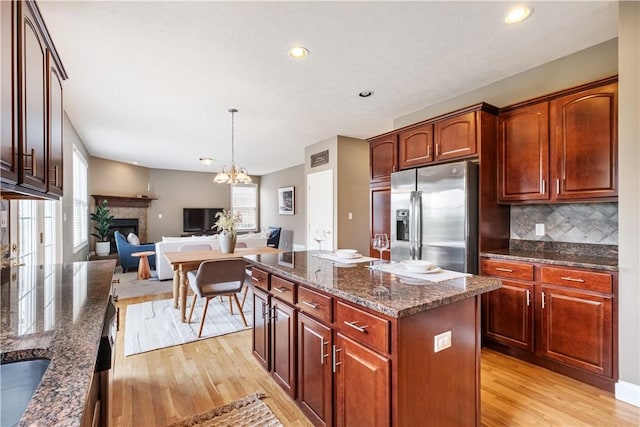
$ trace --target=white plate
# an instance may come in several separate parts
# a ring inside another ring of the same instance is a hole
[[[400,263],[400,267],[409,272],[417,274],[430,274],[437,273],[442,271],[442,268],[438,267],[439,266],[434,266],[428,270],[424,271],[416,271],[409,268],[405,265]]]
[[[339,250],[333,253],[337,257],[346,259],[350,259],[362,257],[362,254],[355,252],[344,252]]]
[[[431,269],[437,266],[429,261],[421,260],[404,260],[406,261],[401,261],[401,265],[407,270],[416,273],[427,273]]]

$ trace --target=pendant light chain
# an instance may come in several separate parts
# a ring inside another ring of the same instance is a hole
[[[238,110],[234,108],[230,108],[228,111],[232,114],[232,128],[231,132],[232,152],[232,159],[231,164],[224,167],[215,177],[213,181],[217,183],[234,185],[237,184],[247,184],[252,182],[252,181],[245,168],[236,166],[235,161],[235,114]]]

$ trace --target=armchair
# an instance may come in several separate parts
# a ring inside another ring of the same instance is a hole
[[[132,245],[127,240],[117,229],[114,234],[117,250],[123,272],[127,272],[127,269],[137,269],[139,262],[139,258],[134,257],[130,254],[137,252],[148,251],[155,251],[155,243],[147,243],[139,245]],[[149,264],[152,269],[155,269],[156,261],[156,256],[154,255],[148,257]]]

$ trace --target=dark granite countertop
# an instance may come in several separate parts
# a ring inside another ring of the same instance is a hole
[[[53,265],[14,267],[2,271],[0,348],[2,363],[37,358],[47,358],[51,361],[21,420],[19,425],[77,426],[81,424],[85,404],[94,372],[103,323],[111,289],[111,282],[115,266],[115,260],[106,260]]]
[[[552,242],[520,241],[512,240],[509,248],[481,252],[479,255],[492,258],[571,267],[586,268],[609,271],[618,271],[617,247],[609,245],[600,245]]]
[[[398,278],[396,275],[366,268],[373,262],[350,264],[341,264],[314,256],[317,251],[303,251],[301,252],[285,252],[278,254],[254,255],[245,257],[254,265],[267,271],[292,280],[373,310],[391,317],[400,318],[465,299],[497,289],[501,286],[499,280],[487,277],[473,276],[436,283],[432,282],[420,282],[420,284],[405,284],[416,280]],[[374,289],[382,285],[386,289],[378,296]]]

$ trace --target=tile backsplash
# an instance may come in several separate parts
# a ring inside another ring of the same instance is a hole
[[[579,243],[618,245],[618,203],[586,203],[584,204],[528,205],[511,205],[511,217],[510,235],[511,239],[534,240]],[[536,236],[536,224],[545,224],[545,236]]]

